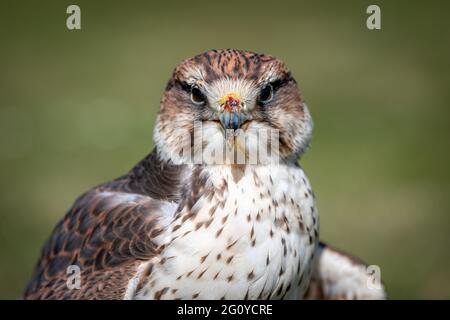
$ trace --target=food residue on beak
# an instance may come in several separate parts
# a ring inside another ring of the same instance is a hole
[[[238,95],[232,92],[225,95],[219,100],[219,104],[222,108],[223,106],[223,111],[229,111],[227,112],[237,111],[240,109],[241,99]]]

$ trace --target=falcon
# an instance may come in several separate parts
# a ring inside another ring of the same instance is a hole
[[[383,286],[374,288],[369,285],[371,278],[364,263],[338,250],[319,242],[319,222],[315,199],[310,183],[298,161],[311,141],[312,119],[295,80],[283,62],[273,56],[232,49],[206,51],[182,62],[175,69],[162,97],[154,131],[154,150],[126,174],[116,179],[93,188],[79,197],[62,220],[57,224],[42,250],[41,256],[24,294],[25,299],[338,299],[381,299],[385,297]],[[78,280],[78,286],[70,286],[74,275]],[[75,265],[77,274],[70,272]]]

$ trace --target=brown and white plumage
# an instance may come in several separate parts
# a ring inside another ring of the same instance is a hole
[[[385,299],[386,295],[382,284],[378,278],[372,273],[368,265],[361,260],[333,247],[320,242],[316,254],[315,263],[308,290],[304,297],[307,299],[322,299],[345,300]]]
[[[159,161],[155,153],[151,153],[125,176],[92,189],[77,199],[75,203],[63,219],[58,223],[43,249],[41,257],[24,296],[29,299],[63,298],[70,299],[121,299],[125,294],[130,278],[134,276],[140,263],[158,255],[162,248],[155,241],[162,232],[162,226],[158,223],[159,216],[164,216],[165,211],[173,211],[171,203],[179,201],[182,172],[183,168]],[[66,270],[69,265],[80,266],[82,285],[80,290],[69,290],[66,286],[67,277]]]
[[[383,298],[383,290],[371,295],[357,294],[352,292],[366,292],[361,281],[338,282],[349,273],[335,272],[333,253],[319,245],[318,215],[311,186],[297,160],[309,145],[312,128],[311,116],[298,91],[296,83],[284,64],[274,57],[236,50],[212,50],[183,62],[176,68],[163,96],[154,132],[155,150],[124,176],[94,188],[80,197],[55,229],[45,245],[40,259],[25,294],[26,299],[272,299],[312,297],[321,298]],[[238,145],[238,136],[252,141],[243,152],[244,158],[262,145],[254,139],[261,130],[278,129],[280,135],[263,142],[278,152],[268,155],[268,162],[252,164],[235,164],[236,154],[225,154],[224,164],[210,163],[205,156],[209,150],[228,140],[228,129],[237,137],[231,144]],[[66,284],[67,278],[66,270],[69,265],[78,265],[81,271],[81,289],[69,289]],[[202,148],[193,145],[192,135],[201,123]],[[312,277],[316,295],[308,289]],[[339,290],[331,290],[328,285],[334,281]],[[200,156],[201,162],[193,162],[191,156]]]

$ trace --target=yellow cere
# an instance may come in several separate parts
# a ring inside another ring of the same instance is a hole
[[[228,100],[229,102],[230,98],[236,100],[241,101],[241,97],[235,93],[233,92],[231,92],[223,96],[219,99],[219,105],[224,105]]]

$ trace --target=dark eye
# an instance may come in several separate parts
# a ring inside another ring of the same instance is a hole
[[[270,101],[273,97],[273,86],[270,84],[267,85],[261,89],[258,99],[261,103],[266,103]]]
[[[192,86],[191,89],[191,101],[196,104],[199,105],[204,104],[206,101],[206,97],[198,87],[194,86]]]

